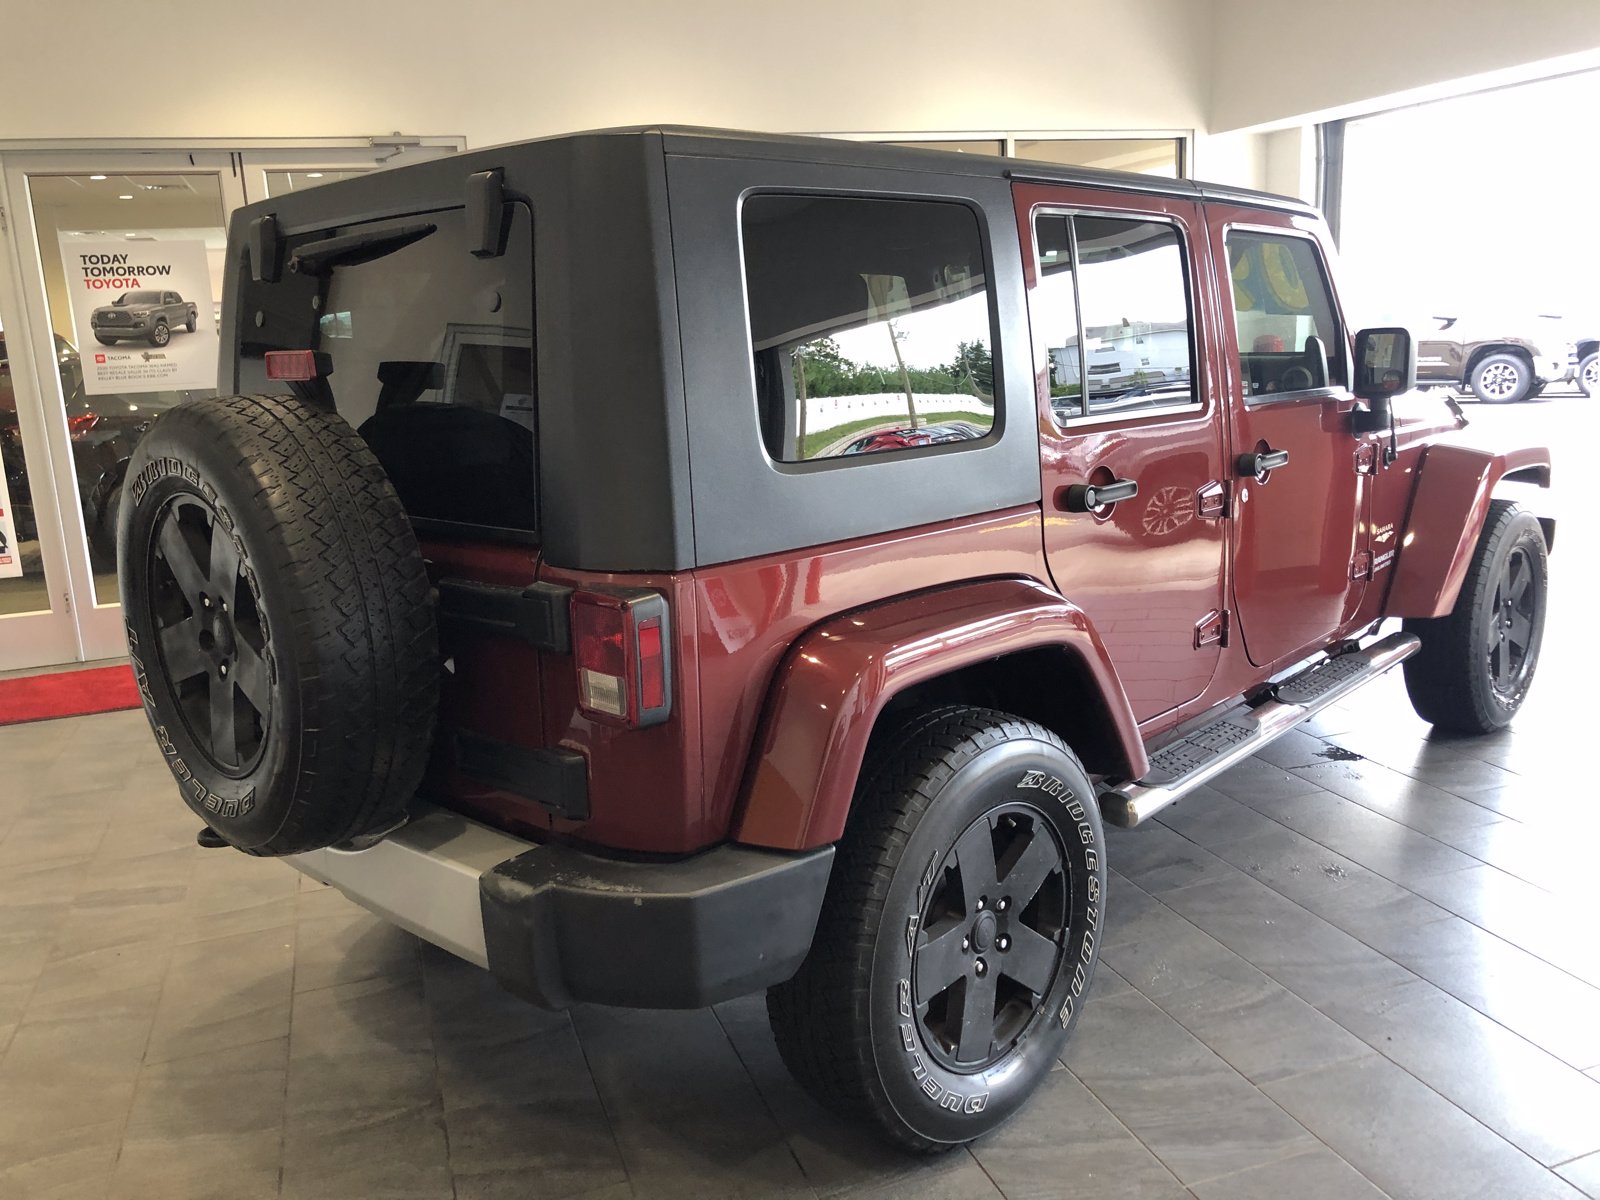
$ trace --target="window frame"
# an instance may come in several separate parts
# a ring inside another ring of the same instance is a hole
[[[773,456],[768,442],[762,394],[757,378],[744,217],[748,201],[764,196],[953,205],[965,209],[972,219],[982,262],[991,359],[999,352],[1002,334],[995,276],[995,261],[985,213],[982,207],[964,198],[931,194],[906,194],[869,189],[757,186],[740,191],[735,217],[746,367],[756,407],[756,421],[762,453],[769,467],[783,474],[808,474],[871,464],[945,455],[991,447],[1005,434],[1005,387],[998,361],[994,368],[993,423],[981,438],[857,454],[790,460]]]
[[[1231,370],[1237,373],[1242,403],[1251,408],[1284,401],[1320,400],[1349,394],[1350,364],[1348,323],[1339,304],[1320,242],[1311,231],[1291,227],[1245,222],[1227,222],[1222,227],[1222,256],[1218,272],[1227,285],[1228,306],[1224,313],[1233,343]],[[1341,366],[1346,381],[1338,384],[1330,379],[1324,386],[1292,391],[1252,394],[1248,391],[1242,344],[1239,339],[1237,297],[1233,279],[1229,240],[1235,232],[1303,241],[1310,246],[1328,304],[1328,311],[1336,323],[1336,344],[1327,347],[1331,377],[1336,359]]]
[[[1148,418],[1165,419],[1195,415],[1206,411],[1209,403],[1202,386],[1203,375],[1204,339],[1196,316],[1195,257],[1183,223],[1177,216],[1164,213],[1091,206],[1041,205],[1031,210],[1029,227],[1036,289],[1044,279],[1039,249],[1038,222],[1041,217],[1059,216],[1068,218],[1077,333],[1080,352],[1080,400],[1084,406],[1082,413],[1063,422],[1052,404],[1048,404],[1053,424],[1059,434],[1084,428],[1140,421]],[[1188,319],[1190,354],[1191,400],[1181,404],[1170,404],[1095,415],[1087,409],[1087,372],[1082,352],[1085,343],[1076,221],[1078,216],[1171,226],[1177,238]],[[1030,336],[1029,354],[1034,357],[1035,379],[1042,365],[1037,358],[1038,342]],[[1031,333],[1033,306],[1030,296],[1029,311]]]

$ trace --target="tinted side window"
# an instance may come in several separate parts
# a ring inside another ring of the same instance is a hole
[[[1079,215],[1045,215],[1036,220],[1040,280],[1030,300],[1036,340],[1036,362],[1048,364],[1052,409],[1059,422],[1081,417],[1195,405],[1193,327],[1181,238],[1175,225],[1159,221]]]
[[[1345,383],[1344,342],[1330,291],[1314,244],[1308,238],[1237,230],[1228,233],[1227,241],[1241,372],[1247,398],[1310,390]]]
[[[743,205],[742,226],[751,338],[763,437],[771,458],[786,462],[882,453],[983,439],[995,426],[992,316],[977,216],[964,205],[938,202],[757,194]]]
[[[505,256],[481,259],[469,253],[460,210],[429,214],[405,225],[425,233],[373,258],[357,254],[314,272],[285,273],[280,284],[247,286],[243,304],[264,314],[259,330],[245,324],[241,355],[258,358],[268,349],[314,348],[326,354],[332,369],[329,379],[338,410],[367,441],[385,467],[412,519],[531,531],[537,528],[536,420],[533,324],[531,217],[518,205]]]

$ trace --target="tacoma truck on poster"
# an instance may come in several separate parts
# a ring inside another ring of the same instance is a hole
[[[197,325],[197,305],[186,301],[176,291],[158,291],[141,289],[122,293],[110,305],[94,308],[90,321],[95,340],[102,345],[113,345],[122,340],[138,339],[158,347],[167,345],[174,331],[195,332]]]
[[[1539,663],[1553,528],[1500,492],[1549,485],[1547,449],[1463,445],[1459,408],[1415,388],[1416,348],[1404,328],[1350,329],[1333,286],[1327,225],[1303,203],[1230,187],[867,144],[688,129],[629,129],[502,146],[273,198],[234,213],[227,258],[221,392],[163,413],[135,450],[120,512],[121,588],[129,643],[149,722],[205,845],[276,857],[492,974],[531,1003],[684,1008],[764,990],[778,1052],[817,1100],[914,1152],[968,1143],[1017,1111],[1052,1068],[1086,1005],[1106,924],[1107,824],[1131,828],[1394,667],[1426,721],[1467,736],[1501,729],[1517,715]],[[1061,375],[1059,364],[1108,327],[1164,368]]]

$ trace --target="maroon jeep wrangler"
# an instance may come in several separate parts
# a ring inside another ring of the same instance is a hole
[[[119,533],[128,639],[151,725],[207,843],[278,857],[541,1003],[691,1008],[765,988],[778,1049],[816,1098],[916,1150],[963,1144],[1013,1114],[1053,1064],[1084,1002],[1104,921],[1105,822],[1131,827],[1398,663],[1421,716],[1451,731],[1493,731],[1513,718],[1539,659],[1552,528],[1491,494],[1503,480],[1549,484],[1546,449],[1487,453],[1458,445],[1459,410],[1412,389],[1416,355],[1405,330],[1347,330],[1328,274],[1325,224],[1300,203],[1220,186],[841,142],[680,129],[627,129],[504,146],[271,199],[237,213],[230,234],[220,398],[182,404],[159,418],[130,465]]]

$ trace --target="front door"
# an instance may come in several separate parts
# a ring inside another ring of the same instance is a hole
[[[1025,254],[1040,416],[1046,557],[1057,588],[1092,619],[1118,671],[1137,719],[1144,723],[1201,694],[1215,671],[1226,632],[1223,432],[1220,389],[1207,378],[1214,365],[1200,352],[1199,281],[1209,260],[1197,205],[1176,199],[1133,197],[1109,212],[1101,194],[1065,187],[1017,185],[1016,196]]]
[[[1215,263],[1228,265],[1221,292],[1231,296],[1232,318],[1222,330],[1232,402],[1235,535],[1234,592],[1238,623],[1251,663],[1275,669],[1317,649],[1356,614],[1371,570],[1363,512],[1379,448],[1374,439],[1351,431],[1356,402],[1348,388],[1348,342],[1310,220],[1246,209],[1210,208]]]

